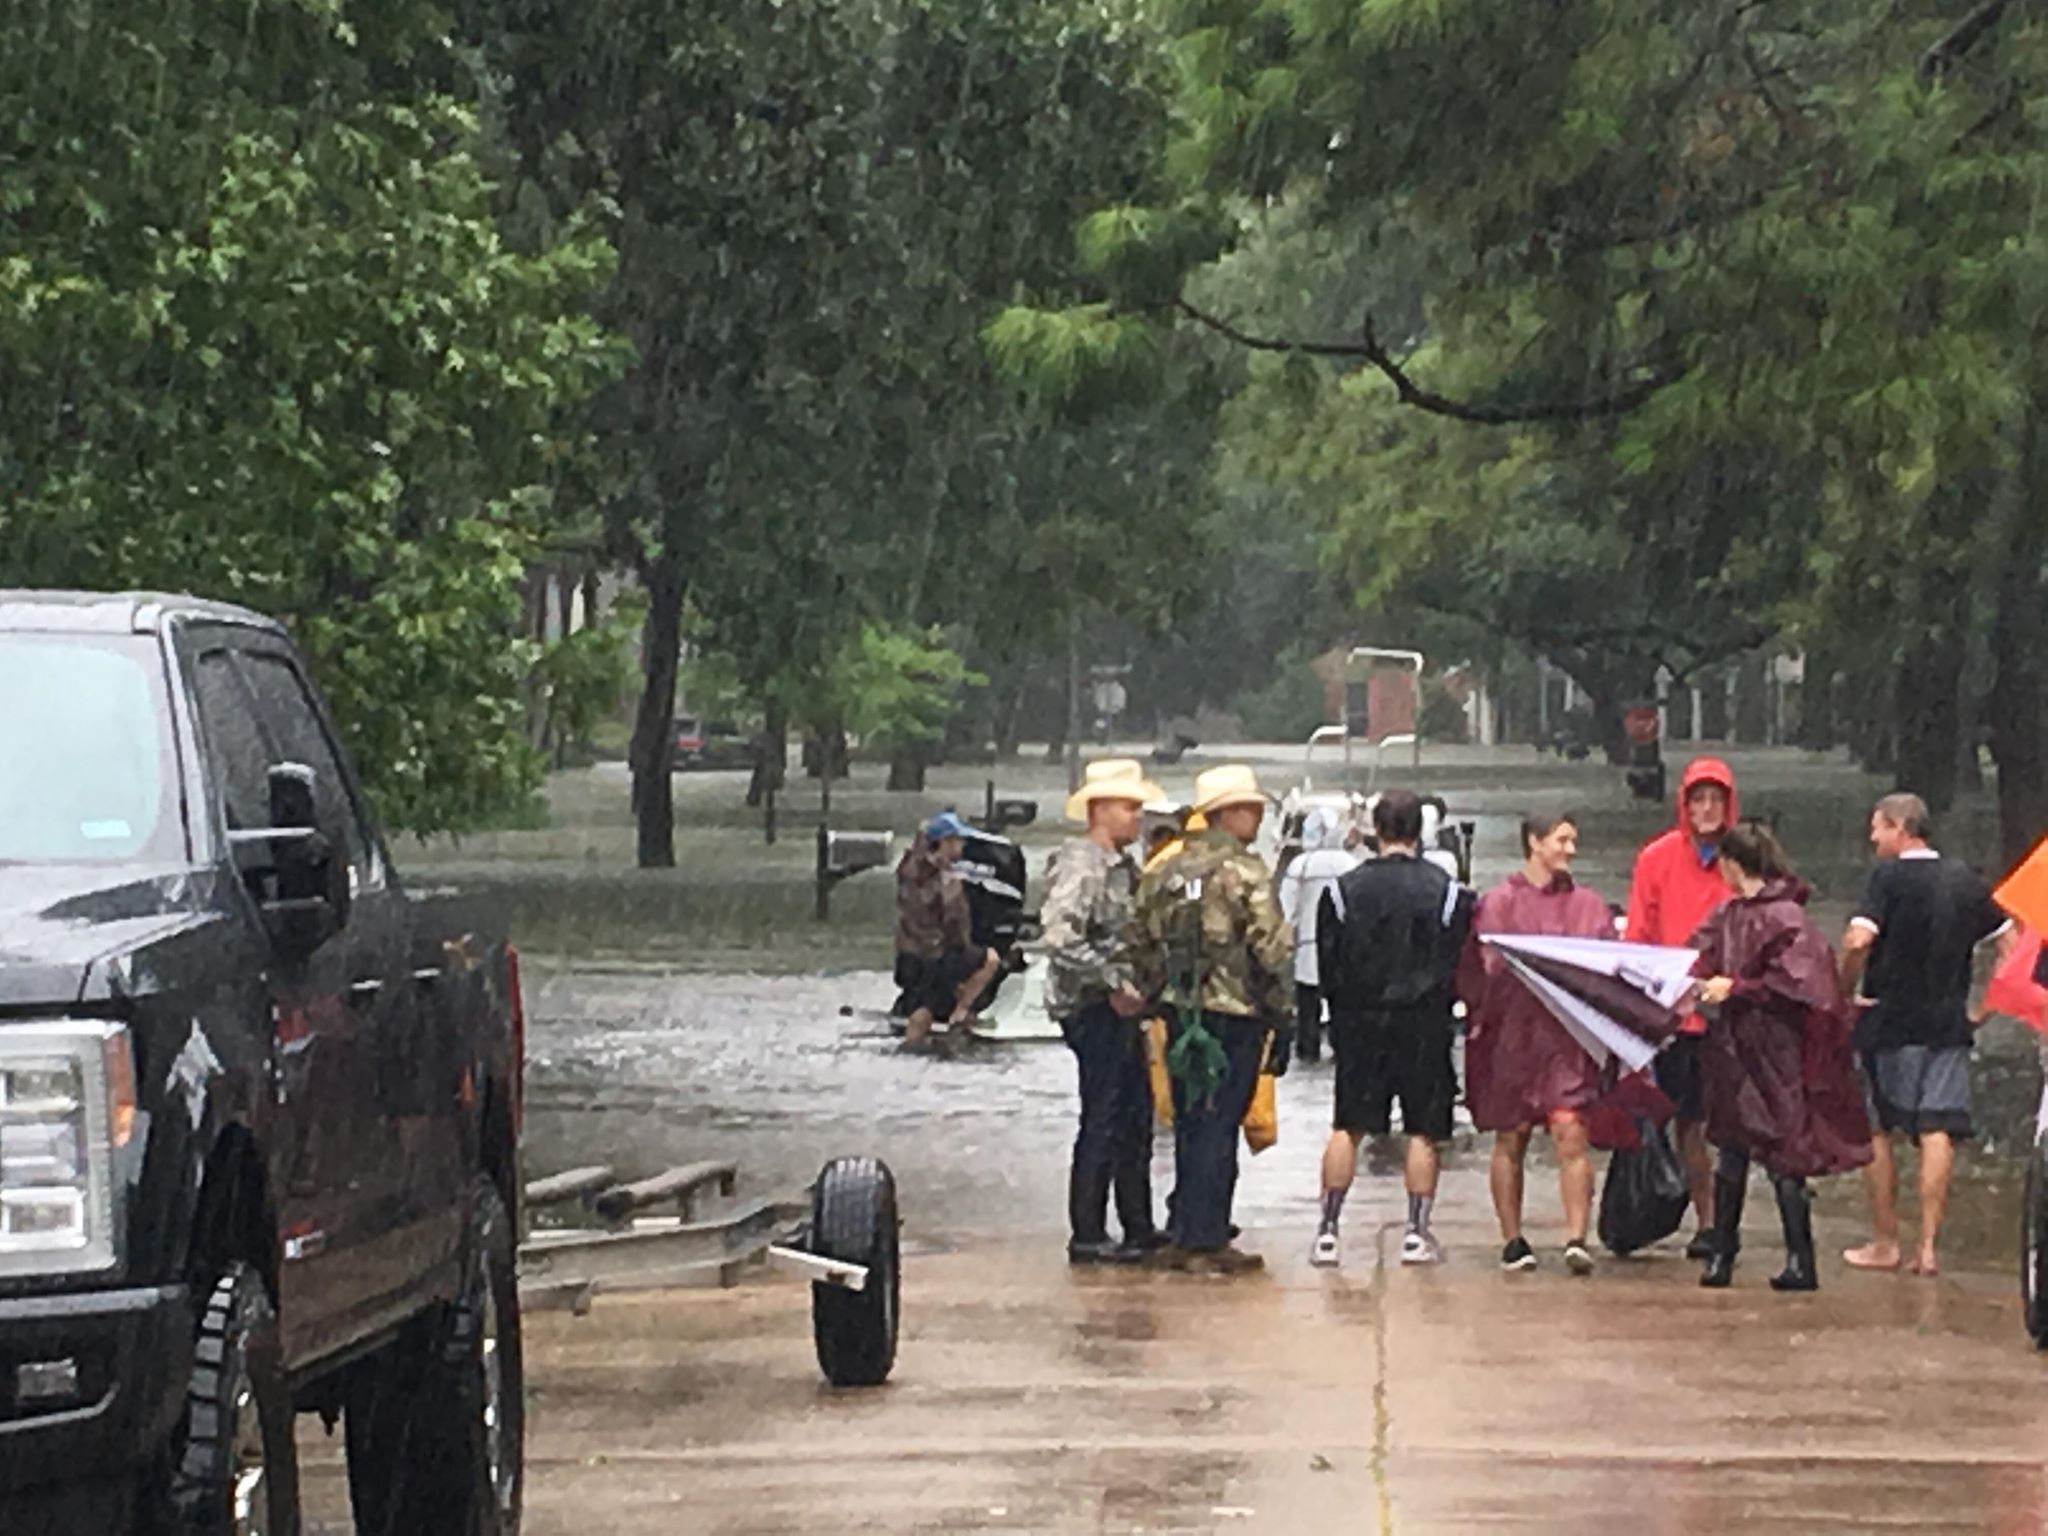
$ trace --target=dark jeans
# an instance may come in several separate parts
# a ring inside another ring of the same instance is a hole
[[[1185,1250],[1215,1250],[1227,1245],[1237,1173],[1241,1122],[1253,1096],[1268,1031],[1262,1022],[1214,1013],[1203,1015],[1207,1027],[1222,1043],[1227,1060],[1222,1078],[1209,1096],[1196,1100],[1180,1080],[1174,1080],[1176,1182],[1172,1207],[1172,1239]]]
[[[1105,1242],[1108,1204],[1113,1189],[1120,1224],[1127,1242],[1149,1238],[1155,1229],[1151,1205],[1150,1168],[1152,1125],[1151,1093],[1143,1038],[1136,1023],[1119,1017],[1106,1003],[1091,1006],[1061,1024],[1062,1034],[1077,1059],[1081,1118],[1072,1156],[1069,1198],[1071,1235],[1075,1243]]]
[[[1319,987],[1297,982],[1295,986],[1297,1021],[1296,1047],[1303,1060],[1313,1061],[1320,1058],[1323,1041],[1323,1000]]]

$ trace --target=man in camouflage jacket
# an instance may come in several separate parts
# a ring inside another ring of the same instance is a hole
[[[1238,1132],[1264,1060],[1275,1075],[1285,1072],[1291,1040],[1287,1027],[1292,1008],[1292,934],[1278,904],[1270,872],[1249,846],[1262,825],[1266,801],[1250,769],[1232,766],[1208,771],[1197,780],[1196,809],[1209,824],[1173,856],[1146,873],[1135,899],[1129,934],[1129,959],[1136,988],[1170,1009],[1169,1066],[1173,1077],[1176,1173],[1171,1234],[1177,1264],[1231,1272],[1260,1266],[1261,1259],[1232,1247],[1230,1215],[1237,1174]]]
[[[1070,1263],[1135,1263],[1164,1242],[1153,1222],[1149,1172],[1152,1128],[1150,1090],[1139,1020],[1148,1000],[1132,986],[1123,943],[1137,874],[1127,851],[1138,835],[1143,803],[1162,796],[1134,760],[1116,760],[1090,765],[1085,783],[1069,803],[1068,815],[1088,828],[1054,854],[1041,914],[1048,1009],[1078,1061],[1081,1116],[1069,1178]],[[1109,1240],[1106,1222],[1113,1188],[1123,1242]]]

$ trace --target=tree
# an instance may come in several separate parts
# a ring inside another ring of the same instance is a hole
[[[994,305],[1058,272],[1073,219],[1125,184],[1157,98],[1130,90],[1121,62],[1140,48],[1122,5],[1084,3],[996,9],[960,0],[809,0],[736,10],[693,0],[520,1],[462,7],[531,196],[561,215],[599,202],[612,208],[621,261],[600,313],[636,345],[638,362],[592,416],[617,470],[608,512],[613,551],[637,569],[650,600],[642,649],[647,665],[632,754],[640,862],[665,865],[675,857],[667,758],[684,603],[762,703],[774,739],[786,708],[872,625],[903,631],[955,620],[973,605],[940,577],[959,552],[1008,553],[984,517],[999,501],[976,477],[1029,431],[982,357],[977,334]]]
[[[1199,329],[1227,346],[1286,360],[1305,432],[1364,441],[1401,491],[1328,495],[1340,562],[1371,550],[1374,588],[1440,601],[1459,556],[1497,622],[1579,670],[1596,696],[1639,686],[1653,656],[1698,665],[1749,634],[1886,639],[1907,772],[1941,778],[1935,752],[1957,720],[1958,634],[1988,604],[2001,705],[1991,711],[2009,844],[2048,821],[2037,664],[2026,645],[2043,604],[2028,485],[2042,298],[2039,131],[2029,112],[2048,31],[2027,7],[1894,4],[1723,6],[1665,0],[1589,0],[1507,9],[1463,3],[1192,0],[1169,8],[1180,66],[1171,143],[1149,197],[1106,209],[1076,245],[1092,304],[1017,312],[995,335],[995,354],[1013,374],[1061,396],[1129,386],[1162,328]],[[1318,261],[1251,294],[1216,291],[1213,247],[1250,250],[1275,227],[1308,241]],[[1318,487],[1361,480],[1281,424],[1275,473]],[[1833,581],[1850,568],[1879,574],[1877,588]]]
[[[577,226],[531,252],[514,251],[501,236],[475,112],[435,84],[453,69],[425,11],[401,4],[347,21],[333,8],[264,1],[229,12],[198,0],[147,8],[34,0],[10,21],[0,87],[12,107],[0,135],[0,179],[8,218],[0,249],[0,548],[10,584],[178,587],[249,603],[293,622],[320,675],[387,825],[421,833],[476,824],[529,793],[539,767],[522,734],[521,695],[535,653],[520,641],[520,578],[553,508],[549,466],[571,446],[562,418],[604,375],[614,354],[583,302],[610,270],[607,247]]]

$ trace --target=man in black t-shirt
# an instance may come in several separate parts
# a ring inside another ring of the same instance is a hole
[[[1921,1241],[1911,1269],[1922,1276],[1938,1273],[1936,1247],[1954,1161],[1954,1141],[1971,1135],[1969,1065],[1975,1020],[1970,1007],[1978,947],[1994,937],[2009,943],[2014,928],[1982,879],[1960,862],[1943,859],[1930,845],[1928,808],[1918,796],[1897,793],[1880,801],[1872,814],[1870,839],[1879,859],[1843,943],[1842,978],[1845,996],[1862,992],[1856,1039],[1863,1061],[1874,1133],[1874,1159],[1865,1172],[1872,1210],[1873,1241],[1845,1252],[1845,1261],[1857,1269],[1897,1270],[1902,1262],[1896,1204],[1897,1170],[1890,1136],[1903,1133],[1920,1148]]]
[[[1429,1228],[1439,1173],[1438,1143],[1451,1139],[1457,1084],[1453,1063],[1453,984],[1473,914],[1474,896],[1419,854],[1424,808],[1415,793],[1393,789],[1382,795],[1372,811],[1380,855],[1346,874],[1323,897],[1316,931],[1321,987],[1331,1009],[1330,1036],[1337,1062],[1333,1127],[1322,1166],[1322,1218],[1310,1262],[1321,1268],[1340,1263],[1339,1223],[1363,1136],[1388,1134],[1397,1099],[1407,1140],[1408,1220],[1400,1254],[1403,1264],[1438,1264],[1444,1252]]]

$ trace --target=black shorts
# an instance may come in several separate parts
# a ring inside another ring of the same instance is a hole
[[[1683,1033],[1672,1037],[1653,1059],[1653,1070],[1656,1086],[1676,1105],[1676,1118],[1691,1121],[1704,1120],[1703,1091],[1700,1064],[1703,1035]]]
[[[1404,1133],[1443,1142],[1452,1136],[1457,1083],[1452,1057],[1453,1026],[1450,1020],[1427,1016],[1375,1015],[1333,1018],[1330,1032],[1336,1063],[1334,1128],[1355,1135],[1385,1135],[1392,1129],[1392,1106],[1399,1100]]]
[[[931,960],[911,953],[898,953],[893,977],[901,992],[899,1007],[905,1017],[922,1009],[929,1012],[942,1022],[950,1018],[957,1004],[959,989],[985,962],[987,951],[978,945],[948,951]]]

